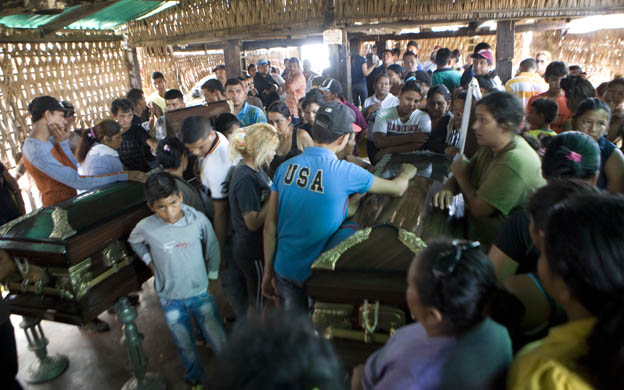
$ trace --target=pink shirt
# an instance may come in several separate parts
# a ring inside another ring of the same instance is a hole
[[[306,82],[305,78],[301,72],[299,72],[293,77],[288,79],[286,85],[286,97],[285,102],[288,106],[294,118],[298,118],[298,102],[305,94]]]

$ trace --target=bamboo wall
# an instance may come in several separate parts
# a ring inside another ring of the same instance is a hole
[[[202,54],[174,55],[170,48],[163,46],[153,46],[149,47],[137,48],[137,52],[140,65],[142,84],[142,89],[147,97],[155,91],[152,85],[152,81],[151,76],[154,71],[158,71],[164,74],[166,82],[167,89],[180,89],[184,95],[199,81],[212,73],[212,69],[217,65],[224,63],[223,54]]]
[[[403,1],[373,0],[335,0],[334,16],[327,16],[329,0],[285,0],[275,1],[251,0],[181,0],[179,5],[142,20],[133,21],[128,24],[129,41],[133,45],[188,43],[195,41],[240,38],[306,30],[321,31],[333,21],[338,26],[372,23],[386,23],[401,22],[419,24],[498,19],[565,17],[613,13],[624,10],[624,3],[620,0],[437,0]]]
[[[109,106],[113,99],[126,93],[129,87],[129,74],[124,51],[121,46],[121,41],[74,41],[70,42],[40,43],[0,43],[0,157],[3,163],[11,167],[15,165],[21,152],[21,146],[30,129],[30,118],[27,108],[30,101],[37,96],[50,95],[60,100],[68,100],[75,106],[77,117],[76,128],[88,127],[109,116]]]
[[[542,50],[550,50],[553,59],[560,59],[568,65],[578,65],[588,73],[588,78],[597,86],[601,82],[613,79],[617,75],[624,75],[624,29],[616,30],[603,30],[591,33],[572,35],[562,35],[560,31],[549,31],[533,34],[531,47],[534,52]]]
[[[222,53],[220,54],[208,54],[196,55],[174,56],[176,66],[178,73],[178,78],[181,90],[185,94],[191,90],[195,84],[207,76],[211,75],[214,68],[216,66],[224,63],[224,58]]]

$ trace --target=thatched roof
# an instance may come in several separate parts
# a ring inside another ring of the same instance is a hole
[[[571,17],[612,13],[624,10],[624,0],[431,0],[409,1],[373,0],[284,0],[272,1],[250,0],[182,0],[179,5],[148,18],[128,23],[129,42],[137,46],[148,44],[183,44],[197,42],[218,41],[224,39],[258,38],[289,34],[295,35],[310,32],[318,32],[329,26],[350,27],[403,23],[414,25],[431,24],[459,21],[463,22],[506,19]]]

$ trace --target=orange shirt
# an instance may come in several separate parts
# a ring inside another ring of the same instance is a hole
[[[561,133],[563,130],[563,125],[568,119],[572,118],[573,114],[568,107],[566,102],[566,98],[564,94],[563,94],[555,100],[558,105],[558,112],[556,120],[550,124],[550,128],[557,133]],[[533,101],[539,98],[545,98],[552,99],[547,96],[547,92],[541,94],[533,96],[529,99],[526,109],[527,114],[529,112],[531,105]]]
[[[55,180],[50,177],[31,164],[25,156],[24,159],[24,165],[27,171],[32,177],[34,179],[38,189],[41,194],[43,207],[49,206],[63,201],[77,195],[77,191],[73,188]],[[65,154],[59,144],[55,143],[50,152],[54,158],[64,165],[73,169],[76,169],[72,162]]]

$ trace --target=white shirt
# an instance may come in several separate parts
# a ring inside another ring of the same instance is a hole
[[[402,122],[400,118],[396,107],[391,107],[391,108],[380,110],[377,115],[373,129],[373,133],[381,133],[390,136],[410,134],[416,132],[431,133],[431,121],[429,116],[426,112],[416,109],[410,116],[406,122]]]
[[[375,94],[371,95],[370,97],[366,98],[364,103],[363,110],[364,111],[369,107],[376,104],[380,103],[379,109],[373,113],[369,113],[368,122],[367,138],[373,141],[373,128],[376,116],[379,110],[397,106],[400,104],[399,99],[392,94],[388,93],[382,102],[377,98]]]
[[[207,155],[201,159],[200,163],[201,171],[201,182],[209,191],[212,199],[224,199],[228,197],[228,189],[231,172],[235,164],[229,159],[229,143],[226,137],[219,132],[214,131],[217,137],[217,143]]]

